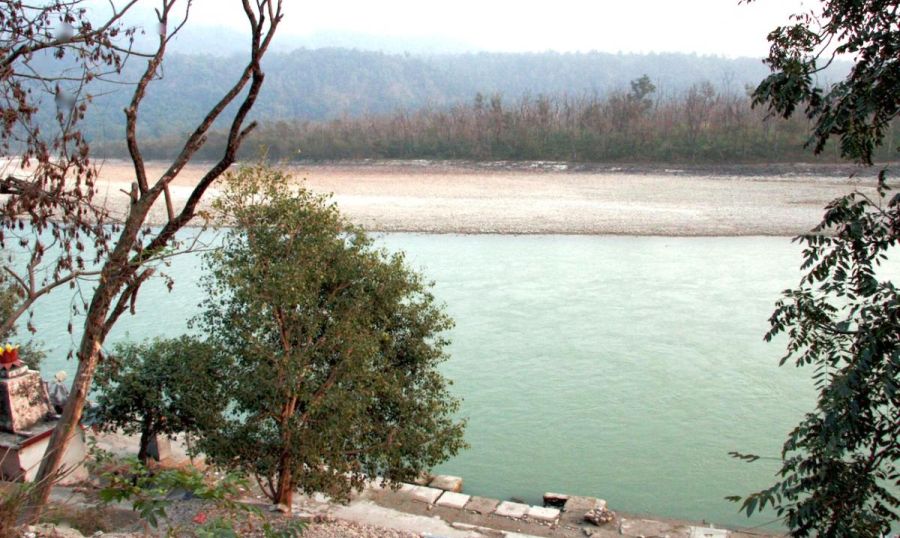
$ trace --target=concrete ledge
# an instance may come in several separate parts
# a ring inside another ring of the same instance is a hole
[[[414,500],[430,504],[434,504],[444,491],[437,489],[424,486],[414,486],[411,494]]]
[[[500,503],[500,500],[475,496],[471,498],[465,507],[466,511],[471,511],[483,515],[490,514],[494,512]]]
[[[463,479],[459,477],[447,475],[437,475],[428,484],[429,487],[440,489],[446,491],[458,493],[462,492],[463,486]]]
[[[727,538],[729,535],[728,530],[705,527],[690,526],[690,538]]]
[[[463,509],[469,501],[471,497],[465,494],[447,491],[442,494],[435,504],[439,506],[461,509]]]
[[[539,521],[551,523],[555,523],[559,518],[560,514],[560,510],[555,508],[549,508],[534,506],[528,508],[526,515],[529,519],[533,519]]]
[[[524,518],[529,509],[529,505],[514,502],[504,501],[498,505],[494,512],[497,515],[517,519]]]

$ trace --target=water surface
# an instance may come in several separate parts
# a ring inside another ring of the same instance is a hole
[[[453,391],[464,399],[462,414],[467,417],[469,450],[441,466],[440,471],[464,476],[466,493],[538,503],[545,490],[607,498],[612,509],[736,525],[758,525],[773,519],[772,513],[748,521],[724,496],[749,493],[770,484],[779,462],[763,460],[750,465],[728,458],[731,450],[777,456],[787,432],[814,403],[808,371],[776,366],[785,342],[763,343],[767,322],[780,291],[798,282],[799,248],[788,239],[767,237],[713,238],[387,234],[380,239],[387,248],[406,250],[409,263],[435,281],[435,292],[456,322],[444,371],[454,382]],[[177,283],[171,295],[159,281],[141,290],[137,317],[124,317],[109,341],[181,334],[200,300],[200,264],[197,258],[181,257],[168,270]],[[45,367],[48,375],[60,368],[75,370],[64,358],[73,338],[65,333],[70,298],[58,293],[42,305],[35,319],[52,354]]]

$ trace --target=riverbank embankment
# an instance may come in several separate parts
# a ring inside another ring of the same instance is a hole
[[[793,236],[807,232],[820,221],[824,206],[832,199],[857,189],[874,195],[875,180],[868,173],[849,178],[856,170],[846,167],[800,165],[711,167],[649,167],[568,165],[564,163],[472,163],[417,161],[290,164],[285,167],[295,180],[320,193],[332,193],[340,210],[353,222],[375,232],[633,235],[690,236],[733,236],[754,235]],[[98,196],[116,214],[122,214],[129,201],[127,194],[134,174],[129,161],[109,161],[102,164]],[[175,207],[181,206],[208,167],[200,163],[189,165],[170,187]],[[151,215],[152,224],[161,224],[166,220],[165,202],[160,198]],[[151,162],[146,165],[151,178],[163,174],[166,163]],[[214,185],[203,202],[207,207],[218,192]]]
[[[295,495],[291,514],[283,516],[311,523],[309,536],[374,536],[470,538],[581,538],[585,536],[600,538],[663,536],[674,538],[755,538],[777,536],[764,530],[745,530],[717,528],[708,523],[629,514],[608,509],[606,501],[598,498],[545,493],[543,505],[533,506],[514,499],[495,499],[466,494],[462,477],[440,475],[424,477],[415,484],[402,484],[390,488],[380,480],[375,480],[353,494],[347,502],[336,503],[323,494]],[[166,454],[159,466],[175,468],[191,465],[206,468],[202,455],[195,459],[188,457],[183,437],[166,447]],[[118,434],[103,434],[97,438],[97,446],[120,456],[133,455],[137,447],[137,437]],[[185,500],[170,507],[168,525],[192,525],[192,519],[204,508],[195,501]],[[258,506],[272,517],[280,517],[279,510],[271,510],[260,490],[247,491],[241,502]],[[59,497],[71,501],[62,487]],[[90,496],[89,488],[80,488],[80,494]],[[349,530],[340,525],[355,525]]]

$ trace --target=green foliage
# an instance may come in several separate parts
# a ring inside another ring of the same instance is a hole
[[[645,74],[639,78],[631,81],[630,83],[631,91],[627,97],[633,102],[638,103],[643,111],[647,110],[653,105],[652,100],[647,97],[656,91],[656,87],[651,81],[649,77]]]
[[[794,536],[833,536],[878,537],[890,531],[891,523],[900,517],[900,475],[896,463],[900,457],[900,296],[892,281],[879,279],[878,268],[899,241],[900,194],[888,199],[884,190],[881,199],[872,200],[858,193],[831,202],[823,221],[811,234],[801,239],[805,243],[803,268],[806,272],[797,289],[787,290],[772,316],[767,341],[784,332],[788,337],[788,350],[781,363],[793,360],[797,366],[811,366],[818,394],[817,405],[790,434],[782,450],[782,462],[778,483],[743,500],[742,509],[749,515],[770,505],[783,518]],[[751,462],[755,456],[735,455]]]
[[[407,269],[402,255],[376,250],[364,232],[348,224],[325,198],[301,189],[294,191],[282,172],[259,165],[230,175],[216,206],[235,227],[227,234],[222,249],[206,256],[209,271],[205,312],[197,321],[213,343],[232,356],[227,385],[231,412],[220,428],[203,432],[198,445],[211,463],[252,473],[272,500],[289,504],[292,490],[323,491],[340,499],[369,477],[384,476],[390,481],[409,480],[463,448],[463,424],[453,418],[458,406],[436,366],[445,359],[443,333],[452,323],[438,306],[421,276]]]
[[[247,481],[230,473],[221,479],[214,479],[193,468],[150,470],[137,458],[119,458],[94,446],[91,451],[92,458],[89,463],[90,468],[99,475],[104,485],[97,494],[102,506],[114,503],[128,502],[146,524],[155,529],[160,527],[168,517],[167,510],[175,503],[178,496],[187,495],[232,516],[228,518],[213,518],[192,529],[190,534],[170,528],[168,534],[180,536],[192,535],[200,537],[209,536],[237,536],[233,526],[233,516],[260,514],[258,509],[238,501],[240,494],[248,489]]]
[[[900,108],[900,28],[897,24],[899,0],[828,0],[822,2],[819,14],[812,11],[792,16],[791,24],[777,28],[769,34],[770,54],[766,62],[773,71],[756,89],[753,96],[755,104],[767,104],[772,111],[785,117],[791,116],[800,105],[805,106],[805,115],[814,122],[813,142],[816,153],[822,152],[831,135],[839,137],[841,157],[872,165],[874,149],[884,141]],[[825,88],[818,85],[817,75],[840,54],[853,58],[854,64],[848,77]]]
[[[112,354],[99,364],[94,385],[101,391],[96,400],[97,405],[92,411],[92,419],[98,422],[104,430],[115,430],[120,428],[129,434],[141,434],[139,459],[146,460],[148,444],[155,435],[173,435],[180,432],[194,432],[201,428],[214,429],[221,417],[227,399],[223,392],[224,367],[228,363],[208,345],[190,337],[184,336],[174,339],[158,339],[140,344],[127,343],[116,346]]]
[[[893,283],[880,277],[878,268],[893,253],[900,238],[900,195],[889,196],[886,168],[879,172],[877,199],[855,193],[830,202],[821,225],[800,239],[804,244],[803,277],[797,289],[785,291],[770,320],[769,340],[782,332],[788,336],[788,350],[781,363],[792,360],[799,366],[811,366],[818,394],[816,407],[792,431],[782,448],[782,464],[776,484],[743,499],[742,508],[748,515],[769,506],[784,519],[793,536],[879,537],[890,532],[892,523],[900,520],[900,469],[900,318],[900,297]],[[841,156],[867,166],[873,163],[874,149],[884,141],[900,109],[900,32],[896,17],[900,3],[896,0],[829,0],[822,2],[821,14],[794,15],[793,24],[775,29],[769,36],[771,50],[768,62],[774,72],[756,88],[753,100],[788,118],[801,104],[814,124],[815,151],[820,153],[831,135],[839,136]],[[819,60],[834,40],[836,54],[852,54],[856,65],[846,79],[825,89],[815,85],[814,75],[820,70]],[[755,456],[733,454],[750,462]]]

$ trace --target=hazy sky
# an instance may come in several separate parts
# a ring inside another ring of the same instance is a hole
[[[819,2],[795,0],[757,0],[748,5],[732,0],[460,0],[451,1],[395,0],[333,0],[323,1],[285,0],[284,34],[307,35],[325,32],[348,32],[396,38],[422,39],[431,38],[459,43],[474,50],[511,51],[581,51],[596,50],[608,52],[691,52],[729,56],[765,56],[768,48],[765,37],[772,28],[786,22],[790,13],[815,7]],[[245,24],[238,0],[195,0],[191,24],[240,28]]]

